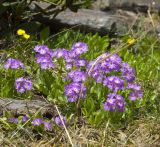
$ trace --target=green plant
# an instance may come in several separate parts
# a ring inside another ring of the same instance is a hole
[[[33,50],[34,46],[39,43],[36,41],[22,41],[22,39],[19,39],[16,44],[18,45],[12,47],[12,49],[8,49],[3,51],[10,57],[15,58],[21,60],[26,65],[25,72],[21,70],[12,71],[14,70],[7,71],[3,69],[3,64],[1,64],[1,91],[0,93],[1,97],[17,97],[26,98],[39,94],[44,96],[50,101],[55,103],[65,109],[62,109],[63,114],[66,114],[68,117],[73,116],[82,116],[87,119],[90,124],[97,126],[103,124],[108,121],[108,118],[110,118],[110,122],[117,123],[114,125],[120,125],[121,123],[134,118],[139,117],[139,115],[145,114],[149,111],[154,112],[159,112],[159,102],[158,104],[159,92],[158,88],[159,71],[156,70],[159,66],[159,60],[157,60],[159,56],[157,49],[154,49],[154,47],[146,52],[146,54],[142,59],[143,51],[135,53],[134,49],[138,48],[139,49],[145,45],[148,46],[150,42],[141,41],[134,44],[136,45],[131,45],[119,52],[119,54],[125,62],[129,62],[136,70],[137,76],[137,82],[140,82],[143,88],[144,92],[144,97],[139,101],[133,102],[129,102],[126,97],[127,105],[126,106],[126,110],[124,113],[114,112],[106,112],[103,107],[103,103],[105,100],[108,92],[107,88],[95,82],[87,82],[85,83],[88,88],[87,97],[84,101],[80,101],[77,103],[68,103],[65,95],[64,94],[64,86],[66,83],[65,76],[68,74],[65,70],[64,61],[60,59],[54,61],[58,66],[53,70],[41,70],[35,61],[35,53]],[[94,35],[90,34],[85,35],[78,32],[70,31],[64,33],[57,36],[52,39],[51,35],[48,40],[49,33],[49,29],[45,28],[41,33],[40,43],[45,43],[51,48],[65,48],[70,49],[73,43],[78,41],[82,41],[87,43],[89,47],[89,50],[87,54],[82,55],[82,57],[87,59],[87,61],[93,60],[102,54],[106,52],[114,50],[115,49],[107,49],[109,43],[109,39],[107,36],[101,37],[97,34]],[[20,76],[24,76],[29,78],[33,81],[34,85],[34,89],[32,90],[32,94],[30,93],[26,95],[19,95],[14,88],[14,80]],[[125,97],[127,93],[125,92],[120,93]],[[146,37],[146,39],[152,36],[145,36],[144,41]],[[3,63],[7,59],[3,59]],[[152,54],[149,54],[151,50]],[[156,43],[158,46],[159,42]]]

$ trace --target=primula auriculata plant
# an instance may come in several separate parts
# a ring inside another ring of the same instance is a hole
[[[34,119],[26,115],[22,116],[17,117],[19,118],[14,117],[10,117],[8,118],[8,122],[14,126],[22,125],[29,126],[34,129],[40,132],[47,131],[51,131],[56,130],[57,127],[62,127],[63,125],[63,124],[67,126],[67,122],[66,117],[62,116],[64,115],[52,117],[51,119],[42,118],[38,117],[34,118]],[[61,122],[63,121],[63,123]]]
[[[62,48],[54,49],[49,49],[47,45],[37,45],[34,47],[35,57],[35,73],[32,78],[23,76],[23,74],[15,79],[15,88],[17,92],[23,95],[24,94],[32,89],[39,91],[43,95],[47,97],[49,101],[51,101],[62,107],[62,112],[68,116],[76,115],[79,116],[83,115],[84,117],[88,119],[89,123],[98,125],[110,119],[116,123],[116,120],[119,119],[126,118],[134,113],[134,109],[140,107],[141,100],[143,93],[139,84],[135,82],[136,77],[136,73],[134,69],[127,63],[122,61],[122,60],[118,54],[110,54],[109,52],[105,53],[98,57],[94,60],[88,61],[84,58],[88,51],[88,45],[83,42],[77,42],[72,45],[70,50]],[[10,58],[4,63],[4,67],[6,70],[15,70],[11,72],[14,72],[25,69],[25,65],[17,59]]]

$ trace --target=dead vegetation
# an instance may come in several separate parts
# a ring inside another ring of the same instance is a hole
[[[159,147],[160,145],[160,126],[159,121],[152,117],[147,117],[149,118],[142,118],[138,120],[135,120],[129,123],[129,125],[124,129],[113,129],[110,124],[106,124],[106,126],[102,129],[94,128],[88,125],[84,125],[78,128],[76,127],[68,127],[67,129],[71,138],[71,140],[73,144],[73,146],[101,146],[114,147],[112,146],[121,147]],[[21,127],[19,131],[15,130],[4,130],[4,121],[3,123],[1,119],[0,132],[0,146],[4,146],[15,147],[19,146],[32,147],[40,147],[63,146],[70,146],[70,143],[65,131],[63,128],[60,130],[55,132],[49,133],[44,134],[43,136],[37,135],[33,131],[33,130]]]

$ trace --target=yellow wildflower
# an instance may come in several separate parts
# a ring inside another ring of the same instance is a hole
[[[17,32],[18,35],[24,35],[25,34],[25,30],[21,29],[18,29]]]
[[[30,37],[30,35],[25,33],[24,35],[23,33],[23,39],[24,37],[27,41]]]
[[[132,44],[134,44],[136,40],[133,38],[129,38],[127,41],[127,43],[131,45]]]

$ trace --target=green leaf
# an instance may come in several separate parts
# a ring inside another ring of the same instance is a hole
[[[43,44],[47,38],[48,38],[50,34],[50,30],[49,27],[47,27],[43,29],[40,34],[40,39]]]

